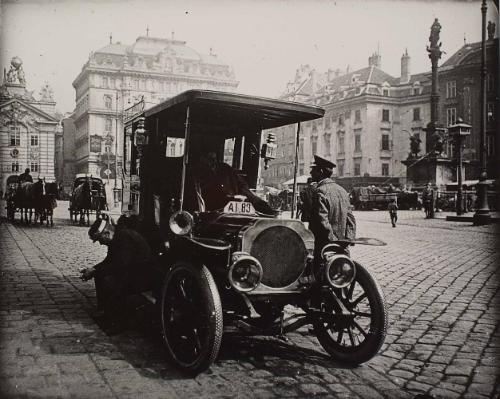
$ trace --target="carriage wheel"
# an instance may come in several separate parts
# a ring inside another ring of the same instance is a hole
[[[211,273],[205,266],[199,267],[187,262],[178,262],[168,271],[163,284],[161,302],[161,319],[163,336],[169,357],[177,367],[190,374],[195,375],[209,368],[216,358],[220,347],[223,329],[223,321],[221,301],[218,290]]]

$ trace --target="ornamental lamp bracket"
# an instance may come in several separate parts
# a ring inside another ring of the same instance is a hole
[[[137,126],[135,130],[134,131],[134,144],[136,147],[138,151],[139,155],[142,155],[142,151],[144,146],[148,145],[148,138],[147,131],[145,128],[145,117],[140,117],[137,122]]]

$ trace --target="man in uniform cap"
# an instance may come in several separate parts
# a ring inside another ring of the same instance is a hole
[[[117,332],[125,327],[126,317],[126,299],[127,295],[149,290],[151,285],[153,258],[151,249],[145,238],[124,221],[120,220],[126,216],[121,216],[116,226],[105,218],[97,220],[90,228],[88,233],[93,242],[97,241],[102,245],[108,246],[108,252],[106,258],[95,266],[81,271],[81,278],[85,281],[94,278],[98,311],[96,316],[109,318],[109,329]]]
[[[333,169],[336,165],[332,162],[314,154],[315,163],[313,165],[310,173],[313,181],[317,183],[312,196],[312,206],[310,218],[309,227],[315,238],[315,256],[317,260],[323,247],[327,244],[333,241],[346,238],[346,231],[347,217],[350,207],[349,195],[346,190],[334,182],[331,178]]]

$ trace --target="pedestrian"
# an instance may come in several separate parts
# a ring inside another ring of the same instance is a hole
[[[422,199],[424,207],[426,218],[432,218],[434,213],[433,211],[434,201],[434,192],[431,186],[431,183],[427,183],[422,193]]]
[[[94,278],[96,292],[97,306],[96,319],[104,321],[108,333],[116,333],[126,328],[127,318],[127,299],[129,295],[143,292],[151,289],[152,279],[152,269],[154,262],[151,249],[145,238],[132,228],[129,223],[118,222],[116,227],[107,218],[96,220],[89,230],[89,236],[93,241],[97,241],[102,245],[108,246],[108,252],[106,258],[101,262],[93,267],[81,270],[81,278],[85,281]]]
[[[397,204],[396,199],[392,199],[389,204],[388,207],[389,212],[392,225],[392,227],[396,227],[397,219],[398,221],[398,213],[397,215],[398,208]]]
[[[319,256],[322,250],[325,245],[334,241],[353,237],[346,237],[346,230],[352,231],[352,228],[348,230],[348,215],[350,212],[350,206],[349,195],[346,190],[332,180],[333,169],[336,165],[332,162],[315,155],[315,162],[311,170],[312,181],[317,183],[312,195],[312,203],[309,224],[309,228],[313,234],[315,239],[315,256],[316,262],[319,262]]]

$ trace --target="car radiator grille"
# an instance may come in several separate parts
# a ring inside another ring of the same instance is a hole
[[[276,288],[285,287],[296,281],[301,274],[304,268],[307,255],[307,251],[304,242],[300,235],[290,228],[283,226],[274,226],[261,231],[255,238],[251,246],[250,254],[256,258],[261,262],[263,269],[263,276],[262,283],[270,287]]]

